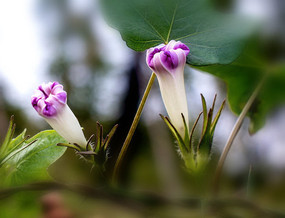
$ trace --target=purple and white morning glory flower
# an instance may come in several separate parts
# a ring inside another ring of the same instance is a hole
[[[148,65],[154,72],[157,76],[164,104],[171,121],[182,137],[184,136],[185,132],[184,123],[181,114],[181,112],[184,116],[188,126],[188,109],[186,96],[184,82],[184,69],[186,62],[186,57],[190,51],[186,45],[179,41],[172,40],[166,45],[162,44],[153,48],[148,49],[147,52],[146,61]]]
[[[65,139],[69,142],[78,145],[82,147],[86,146],[87,142],[85,138],[81,127],[77,119],[67,104],[67,93],[63,90],[63,86],[57,82],[49,82],[48,84],[44,83],[38,87],[34,94],[31,98],[31,103],[34,108],[38,113],[40,115],[47,121],[52,128],[56,131]]]

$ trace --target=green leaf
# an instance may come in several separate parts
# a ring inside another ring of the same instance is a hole
[[[66,141],[53,130],[47,130],[39,133],[30,139],[23,143],[23,147],[32,142],[36,140],[33,144],[28,147],[15,155],[6,162],[1,169],[1,175],[3,175],[1,184],[5,186],[18,185],[27,184],[25,183],[33,182],[50,179],[50,177],[47,172],[48,167],[58,159],[62,156],[66,149],[65,147],[60,147],[56,144],[60,142],[64,142]]]
[[[285,67],[284,63],[278,64],[273,64],[262,56],[263,52],[261,51],[255,46],[250,45],[236,61],[229,65],[217,65],[197,67],[197,69],[210,73],[220,78],[226,82],[227,88],[228,101],[233,112],[239,115],[248,100],[259,83],[266,74],[267,78],[265,83],[248,114],[251,120],[250,133],[254,133],[260,129],[265,123],[267,114],[274,108],[285,103]]]
[[[208,0],[101,0],[102,5],[107,19],[111,25],[118,29],[122,37],[126,42],[129,47],[137,51],[143,51],[151,47],[174,40],[181,41],[187,45],[190,49],[190,53],[187,57],[187,63],[193,65],[226,64],[232,62],[240,52],[241,48],[241,41],[248,33],[251,26],[249,21],[245,22],[235,17],[219,13],[214,10]]]
[[[4,156],[6,157],[2,160],[1,160],[0,164],[0,168],[9,160],[18,153],[25,149],[36,141],[36,140],[30,143],[25,145],[26,146],[21,146],[20,148],[11,150],[8,154],[7,152],[7,156]],[[25,144],[24,143],[25,138],[23,141],[18,144],[19,145]]]

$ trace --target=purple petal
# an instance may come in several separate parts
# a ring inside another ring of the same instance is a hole
[[[36,97],[33,97],[31,101],[33,107],[37,106],[37,104],[40,99]]]
[[[65,92],[61,92],[56,95],[56,96],[58,99],[59,100],[64,104],[66,103],[67,99],[67,93]]]
[[[161,44],[153,48],[148,49],[147,52],[147,63],[150,68],[154,69],[153,59],[155,55],[156,54],[162,52],[160,51],[164,51],[166,46],[163,44]]]
[[[162,64],[163,64],[170,70],[175,69],[178,65],[178,58],[175,52],[174,51],[170,52],[171,51],[164,51],[166,52],[161,52],[161,58]]]
[[[51,86],[51,90],[52,89],[57,85],[59,85],[59,83],[57,82],[53,82]]]
[[[63,86],[59,84],[52,86],[53,88],[51,90],[51,94],[54,94],[55,95],[60,92],[66,92],[63,90]]]
[[[173,49],[177,42],[175,40],[171,40],[166,46],[166,50],[170,50]]]
[[[48,84],[44,83],[38,87],[31,99],[31,103],[32,105],[39,114],[45,117],[50,117],[56,115],[57,112],[61,110],[66,103],[67,99],[67,95],[65,91],[63,90],[63,86],[57,82],[49,82]]]
[[[191,49],[187,48],[189,47],[184,44],[180,42],[176,42],[178,43],[174,45],[176,46],[173,47],[174,50],[181,49],[184,51],[186,56],[189,54],[190,50]]]
[[[181,69],[184,69],[184,66],[186,62],[186,57],[189,53],[190,51],[188,47],[186,45],[179,41],[172,40],[166,45],[160,45],[153,48],[148,49],[146,59],[146,61],[149,67],[158,75],[164,73],[168,73],[175,74],[175,70],[181,71]]]
[[[46,92],[42,86],[41,84],[38,88],[44,95],[46,99],[48,97],[48,93],[46,93]]]
[[[148,65],[152,68],[154,68],[153,62],[153,58],[155,54],[160,53],[161,49],[162,48],[155,48],[153,49],[152,50],[148,55],[147,60]]]
[[[55,115],[56,115],[57,111],[52,104],[51,104],[47,102],[46,101],[46,105],[43,109],[43,112],[42,112],[44,116],[51,117]]]

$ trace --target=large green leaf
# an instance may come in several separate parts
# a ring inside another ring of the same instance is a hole
[[[32,142],[35,141],[35,142],[23,150],[19,152],[11,158],[2,166],[1,171],[1,183],[5,186],[27,184],[25,183],[33,182],[50,179],[46,169],[54,162],[63,155],[66,149],[65,147],[61,147],[57,146],[58,142],[67,142],[53,130],[47,130],[39,133],[22,144],[21,147],[23,147]]]
[[[249,22],[244,22],[231,16],[220,14],[213,10],[208,0],[102,0],[101,2],[107,19],[111,25],[118,29],[129,47],[137,51],[142,51],[162,43],[166,43],[173,39],[183,41],[190,49],[190,53],[187,58],[187,63],[193,65],[226,64],[231,62],[236,58],[240,51],[241,47],[241,40],[247,32]]]
[[[250,132],[254,133],[262,127],[265,123],[266,117],[269,111],[285,102],[285,66],[283,63],[279,64],[274,64],[269,60],[261,55],[265,52],[261,52],[258,47],[250,45],[236,61],[228,65],[217,65],[196,67],[197,69],[208,72],[224,80],[227,84],[228,101],[232,110],[237,114],[239,114],[243,108],[257,86],[257,85],[266,74],[266,80],[258,96],[248,114],[251,119]]]

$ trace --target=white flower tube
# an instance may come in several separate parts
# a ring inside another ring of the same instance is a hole
[[[77,144],[82,147],[86,146],[87,142],[85,138],[81,127],[77,119],[71,110],[66,103],[67,101],[67,93],[63,90],[63,86],[57,82],[49,82],[48,84],[44,84],[40,85],[33,96],[32,95],[31,101],[32,105],[37,112],[47,121],[52,128],[56,131],[65,139],[69,142]]]
[[[147,54],[146,60],[149,67],[156,73],[158,80],[160,88],[163,101],[168,114],[172,123],[178,131],[180,135],[184,137],[185,131],[184,123],[181,114],[183,114],[185,118],[188,127],[188,109],[186,96],[184,82],[184,69],[186,62],[186,57],[190,51],[188,47],[184,44],[179,41],[177,42],[173,40],[166,45],[163,44],[153,48],[148,49]]]

